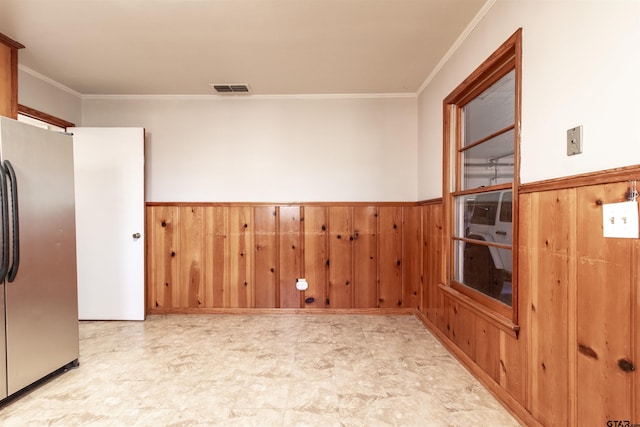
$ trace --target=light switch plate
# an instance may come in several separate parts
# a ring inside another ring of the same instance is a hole
[[[567,130],[567,156],[570,156],[582,153],[582,126],[578,126]]]
[[[603,227],[604,237],[623,238],[639,238],[639,226],[638,201],[616,203],[603,205]]]

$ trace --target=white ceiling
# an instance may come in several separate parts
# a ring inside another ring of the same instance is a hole
[[[19,63],[82,94],[145,95],[149,94],[188,95],[213,94],[210,83],[247,83],[255,94],[324,94],[415,93],[487,0],[0,0],[0,32],[26,46],[19,54]]]

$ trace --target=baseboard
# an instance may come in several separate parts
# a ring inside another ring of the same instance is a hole
[[[413,315],[417,309],[411,308],[360,308],[338,309],[302,308],[153,308],[146,313],[150,315],[196,314],[231,314],[244,315],[277,314],[302,314],[327,315]]]

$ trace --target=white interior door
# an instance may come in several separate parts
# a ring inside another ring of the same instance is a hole
[[[77,254],[78,276],[78,307],[80,320],[145,320],[144,295],[144,128],[72,128],[74,145]]]

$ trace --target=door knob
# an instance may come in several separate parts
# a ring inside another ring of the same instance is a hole
[[[141,234],[139,233],[135,233],[131,236],[135,239],[139,239],[141,236]]]

